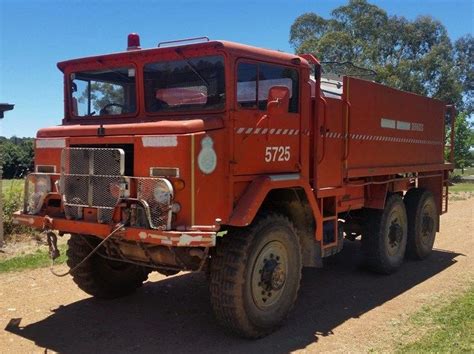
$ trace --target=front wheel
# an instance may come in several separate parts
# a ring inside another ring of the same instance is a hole
[[[103,258],[96,253],[88,259],[72,273],[73,280],[81,290],[97,298],[110,299],[132,294],[146,280],[150,271],[143,267],[136,265],[107,259]],[[67,264],[71,269],[77,266],[91,251],[98,243],[98,239],[90,236],[80,235],[72,235],[68,241],[67,258]]]
[[[287,218],[281,215],[272,214],[257,219],[250,227],[236,231],[229,232],[216,248],[216,254],[212,260],[210,274],[210,281],[211,302],[218,321],[224,326],[240,336],[251,338],[257,338],[269,334],[280,326],[287,317],[295,302],[300,283],[302,264],[299,240],[293,225]]]

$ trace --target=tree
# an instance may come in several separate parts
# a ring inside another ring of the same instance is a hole
[[[29,138],[21,138],[14,137],[0,141],[0,146],[1,158],[3,170],[3,178],[10,179],[23,177],[28,171],[32,171],[34,162],[34,156],[33,139]]]
[[[375,81],[400,89],[439,99],[456,105],[457,109],[469,113],[473,112],[473,79],[474,75],[473,66],[474,59],[473,54],[474,42],[472,36],[467,35],[452,43],[442,23],[428,16],[421,16],[412,21],[396,16],[390,16],[382,9],[364,0],[350,0],[348,4],[337,8],[332,11],[330,19],[325,19],[314,13],[306,13],[296,19],[290,29],[290,42],[298,53],[308,52],[313,53],[323,62],[351,62],[358,66],[369,68],[376,72]]]
[[[123,87],[115,84],[104,82],[95,81],[90,84],[91,95],[90,93],[92,108],[99,112],[102,108],[111,103],[124,104],[124,91]],[[85,86],[85,88],[78,100],[79,103],[87,103],[89,95],[88,90],[88,86]],[[116,107],[110,107],[110,112],[113,113],[119,108],[115,106]],[[121,109],[115,113],[120,113]]]
[[[465,111],[470,114],[474,112],[474,37],[469,34],[458,39],[454,44],[455,50],[454,59],[455,57],[455,63],[460,72],[460,81],[462,85],[464,97],[464,103]]]
[[[470,149],[474,144],[474,133],[472,129],[473,125],[469,122],[468,117],[466,113],[462,113],[457,116],[455,121],[454,138],[454,163],[456,168],[461,168],[463,175],[464,173],[464,168],[469,166],[472,162],[472,155]],[[448,137],[450,133],[448,130]]]

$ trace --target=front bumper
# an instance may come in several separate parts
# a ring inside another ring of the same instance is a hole
[[[217,233],[213,231],[168,231],[131,227],[125,227],[116,233],[117,236],[129,241],[137,241],[157,245],[172,247],[214,247],[216,243],[216,237]],[[114,229],[115,225],[104,224],[75,220],[68,220],[64,218],[25,214],[17,212],[13,214],[14,223],[23,225],[42,230],[47,229],[58,230],[65,233],[69,233],[91,235],[101,238],[107,237]]]

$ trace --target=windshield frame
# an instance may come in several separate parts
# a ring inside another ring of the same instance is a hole
[[[97,60],[97,61],[83,65],[74,66],[64,72],[65,78],[65,89],[67,107],[66,110],[66,117],[65,121],[72,122],[90,123],[117,122],[124,120],[128,120],[131,118],[136,118],[140,112],[141,98],[139,92],[139,85],[141,85],[141,81],[139,71],[139,66],[136,62],[128,61],[107,62]],[[74,114],[73,103],[73,98],[72,84],[74,80],[71,77],[72,74],[85,71],[98,71],[102,69],[107,69],[112,70],[122,68],[130,68],[135,70],[135,90],[136,102],[134,111],[123,114],[94,115],[88,116],[86,115],[82,116]]]
[[[233,55],[221,47],[214,46],[210,48],[194,48],[190,50],[186,49],[181,53],[189,60],[196,57],[215,56],[222,56],[224,65],[224,84],[226,95],[223,107],[217,110],[192,110],[157,112],[147,112],[145,108],[145,101],[143,75],[143,68],[145,64],[156,62],[163,62],[183,59],[175,52],[175,48],[162,48],[157,54],[155,49],[151,49],[134,52],[132,56],[123,56],[123,52],[112,58],[95,57],[73,60],[62,68],[63,74],[63,125],[86,124],[96,125],[107,124],[126,124],[138,122],[150,122],[168,120],[177,120],[188,119],[193,116],[209,116],[217,114],[224,114],[230,107],[233,89],[231,81],[232,73],[231,63]],[[112,115],[104,116],[96,115],[88,117],[82,117],[73,115],[71,87],[72,82],[70,74],[81,71],[88,71],[99,70],[105,66],[113,69],[128,66],[135,68],[136,72],[137,109],[135,113],[126,115]]]
[[[139,99],[142,103],[143,111],[147,117],[168,116],[172,117],[177,116],[200,114],[209,114],[226,112],[229,102],[229,92],[230,88],[228,80],[229,73],[227,53],[225,51],[216,50],[212,51],[207,51],[201,52],[197,55],[190,55],[185,51],[180,51],[180,53],[175,53],[171,58],[170,56],[154,58],[150,58],[142,63],[140,77],[142,78],[141,89],[144,95]],[[210,109],[194,108],[179,110],[164,110],[155,112],[147,110],[146,104],[145,83],[145,76],[144,69],[146,65],[151,64],[179,61],[189,61],[203,57],[221,57],[223,63],[224,97],[221,107]]]

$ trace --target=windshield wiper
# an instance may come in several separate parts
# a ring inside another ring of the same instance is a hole
[[[199,77],[199,78],[205,85],[208,90],[209,88],[209,84],[207,80],[202,76],[190,61],[187,59],[179,48],[176,48],[175,51],[185,62],[190,69],[192,70],[195,75]]]

